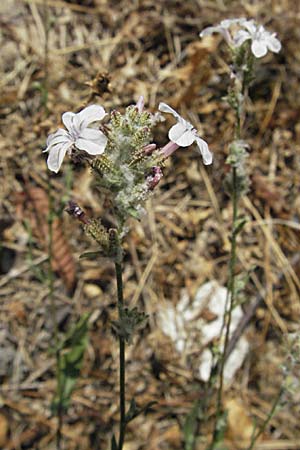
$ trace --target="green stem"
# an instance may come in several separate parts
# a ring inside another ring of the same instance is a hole
[[[235,303],[235,269],[237,257],[236,251],[237,247],[237,235],[236,231],[238,215],[238,206],[239,196],[237,182],[237,169],[233,165],[232,170],[232,203],[233,209],[232,218],[231,245],[229,267],[229,274],[227,288],[227,296],[225,304],[224,320],[221,332],[221,337],[225,327],[225,340],[220,362],[217,367],[217,371],[219,378],[219,383],[217,397],[216,415],[212,441],[208,449],[209,450],[213,450],[218,441],[219,435],[219,423],[223,413],[222,404],[224,380],[224,370],[227,357],[231,323],[232,319],[232,313]],[[236,109],[236,123],[235,136],[237,140],[241,140],[242,117],[241,119],[240,108]]]
[[[49,288],[50,308],[50,313],[51,315],[54,333],[54,341],[56,361],[56,381],[58,387],[59,385],[60,361],[59,339],[58,332],[58,327],[56,306],[54,296],[54,276],[52,268],[52,261],[53,257],[52,253],[53,235],[53,221],[54,217],[53,202],[51,191],[51,184],[49,178],[48,183],[49,214],[48,219],[48,232],[49,236],[48,247],[48,255],[49,259],[48,272],[48,284]],[[61,433],[63,421],[63,412],[60,404],[58,405],[57,416],[56,443],[56,450],[61,450],[61,445],[62,433]]]
[[[119,395],[120,403],[120,416],[119,437],[118,450],[122,450],[124,442],[126,425],[125,414],[125,340],[123,336],[119,336],[119,375],[120,391]],[[123,293],[122,269],[122,265],[118,262],[115,263],[115,268],[117,285],[118,305],[119,320],[121,320],[122,309],[124,304]]]
[[[257,433],[252,436],[251,442],[249,446],[246,450],[253,450],[255,444],[257,440],[265,430],[270,421],[274,415],[277,406],[280,400],[284,390],[284,388],[281,388],[277,396],[274,401],[271,409],[265,420],[260,428]]]
[[[220,382],[218,398],[218,407],[221,408],[223,387],[224,381],[224,369],[227,356],[227,350],[229,341],[231,321],[232,319],[232,312],[235,302],[235,269],[237,256],[236,253],[236,238],[237,240],[236,228],[238,213],[238,203],[237,182],[237,178],[236,167],[231,168],[233,172],[232,176],[233,192],[232,196],[233,208],[232,226],[231,239],[231,251],[229,267],[228,294],[228,301],[226,301],[227,306],[226,308],[225,315],[227,316],[225,338],[223,353],[221,361],[220,374]]]
[[[237,177],[236,168],[232,167],[232,192],[233,214],[232,221],[231,244],[231,251],[230,255],[229,268],[228,291],[225,306],[225,315],[224,319],[225,333],[225,338],[223,350],[220,361],[219,371],[218,369],[219,377],[219,383],[217,397],[216,415],[214,427],[212,443],[209,447],[209,450],[213,450],[219,439],[219,423],[223,413],[222,405],[224,381],[224,370],[227,357],[227,351],[229,340],[232,317],[232,313],[235,302],[235,269],[237,257],[236,250],[237,247],[236,242],[237,237],[236,228],[238,213],[238,200],[239,198],[237,190]]]

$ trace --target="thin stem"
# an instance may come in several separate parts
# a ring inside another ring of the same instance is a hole
[[[49,205],[48,228],[49,239],[48,244],[48,255],[49,259],[48,274],[49,295],[50,301],[50,312],[52,320],[54,333],[54,340],[56,363],[56,381],[58,387],[59,385],[60,361],[59,339],[58,332],[57,312],[54,296],[54,276],[52,268],[53,221],[54,217],[53,203],[51,191],[51,185],[50,178],[48,178],[48,195]],[[49,35],[50,25],[48,0],[44,0],[43,5],[43,22],[45,34],[44,49],[44,76],[42,94],[42,103],[47,113],[48,109],[47,103],[48,101],[49,63]],[[61,404],[59,400],[57,411],[56,449],[61,450],[62,431],[63,419],[63,412]]]
[[[49,237],[48,244],[48,258],[49,256],[48,275],[49,296],[50,302],[50,312],[52,320],[54,336],[54,342],[56,361],[56,378],[57,386],[59,386],[60,357],[59,344],[57,313],[55,301],[54,296],[54,276],[52,267],[53,251],[52,253],[53,235],[53,222],[54,216],[53,203],[51,191],[51,184],[49,178],[48,183],[49,214],[48,217],[48,233]],[[61,441],[62,435],[61,431],[63,422],[63,411],[59,402],[57,413],[57,419],[56,442],[56,449],[61,450]]]
[[[232,196],[233,208],[232,229],[231,236],[231,251],[229,267],[228,295],[228,307],[225,312],[227,318],[224,347],[221,361],[220,376],[220,383],[218,399],[218,405],[221,409],[223,387],[224,379],[224,369],[227,356],[227,351],[230,333],[230,329],[232,317],[232,312],[235,302],[235,269],[237,256],[236,255],[236,238],[237,240],[236,228],[238,213],[238,196],[236,183],[237,179],[236,169],[237,168],[233,167],[232,181],[233,187],[233,192]]]
[[[219,378],[219,383],[217,397],[216,415],[212,441],[209,447],[209,450],[213,450],[218,440],[219,434],[219,422],[223,412],[222,409],[222,405],[224,381],[224,372],[226,360],[228,356],[228,347],[230,335],[230,330],[232,318],[232,313],[235,303],[235,269],[237,257],[236,251],[237,247],[237,231],[236,233],[238,214],[238,206],[239,196],[237,182],[237,169],[233,165],[232,170],[232,205],[233,209],[232,218],[231,243],[231,247],[229,265],[229,274],[227,288],[227,296],[225,304],[224,320],[221,331],[221,337],[225,327],[225,340],[220,362],[217,366],[217,371]],[[241,111],[239,107],[236,111],[236,121],[235,136],[237,140],[241,140],[242,123]]]
[[[119,375],[120,391],[119,395],[120,407],[120,414],[119,437],[118,450],[122,450],[124,442],[126,425],[125,414],[125,340],[123,336],[119,336]],[[122,267],[120,263],[116,262],[115,264],[115,268],[117,285],[118,305],[119,320],[121,320],[122,309],[124,304],[123,293]]]
[[[229,342],[231,322],[232,320],[232,313],[235,302],[235,269],[237,256],[236,253],[236,240],[237,238],[236,227],[238,215],[238,200],[239,198],[237,190],[237,177],[236,168],[232,167],[232,192],[233,214],[232,221],[231,244],[231,249],[229,265],[229,270],[228,291],[225,306],[225,315],[224,319],[225,333],[225,338],[223,350],[220,361],[219,372],[219,383],[217,397],[216,416],[213,434],[213,439],[211,445],[209,446],[209,450],[213,450],[218,440],[218,436],[219,428],[218,430],[219,421],[222,415],[222,404],[224,380],[224,370],[227,357],[227,351]]]
[[[271,409],[265,420],[260,428],[257,433],[252,436],[251,442],[249,446],[246,450],[253,450],[255,444],[257,440],[265,430],[268,425],[270,421],[274,415],[276,408],[281,398],[284,388],[281,388],[277,396],[274,401]]]

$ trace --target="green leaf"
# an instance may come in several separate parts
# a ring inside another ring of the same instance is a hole
[[[152,401],[147,403],[144,407],[138,407],[136,403],[134,398],[132,398],[128,412],[126,414],[125,418],[125,422],[128,423],[138,416],[150,409],[151,407],[157,403],[156,401]]]
[[[69,405],[72,393],[78,378],[79,377],[85,350],[88,340],[87,336],[88,330],[88,320],[90,316],[89,314],[85,314],[69,331],[59,347],[58,376],[57,391],[52,403],[52,408],[53,412],[66,411]]]
[[[247,222],[247,219],[243,217],[243,218],[238,219],[235,226],[234,233],[236,235],[238,235],[242,230],[244,226]]]
[[[96,258],[100,256],[103,256],[103,252],[101,251],[97,251],[95,252],[88,252],[82,253],[79,257],[79,259],[90,258],[92,259],[96,257]]]
[[[111,441],[111,450],[118,450],[118,446],[114,435],[113,434]]]

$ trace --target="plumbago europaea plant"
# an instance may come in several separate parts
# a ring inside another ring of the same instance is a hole
[[[281,44],[275,33],[271,33],[262,26],[254,21],[243,18],[235,18],[221,21],[219,25],[206,28],[200,33],[200,37],[208,36],[214,33],[221,33],[229,48],[231,57],[230,66],[230,76],[231,82],[226,99],[235,113],[236,121],[235,126],[234,139],[229,146],[229,155],[226,162],[232,168],[225,179],[225,188],[232,201],[232,214],[231,245],[228,274],[228,293],[221,336],[221,355],[210,377],[217,375],[218,380],[216,413],[212,441],[208,450],[216,449],[222,441],[226,427],[226,413],[223,409],[222,403],[224,383],[224,368],[228,353],[232,312],[236,305],[240,291],[244,287],[238,282],[236,274],[237,248],[237,237],[246,222],[245,218],[239,216],[239,200],[249,189],[249,179],[247,173],[248,144],[243,139],[243,126],[245,119],[245,104],[248,94],[248,89],[255,77],[255,68],[256,60],[265,56],[269,51],[277,53],[281,50]],[[249,448],[253,448],[256,439],[251,441]]]
[[[200,136],[195,128],[166,103],[159,103],[159,111],[173,115],[177,123],[171,127],[168,133],[169,141],[163,148],[158,148],[152,140],[152,130],[161,119],[160,113],[152,114],[144,109],[144,102],[141,96],[137,104],[127,107],[124,113],[113,111],[108,115],[102,106],[96,105],[88,106],[78,113],[67,112],[62,115],[62,120],[66,129],[60,129],[48,137],[46,152],[48,153],[47,166],[52,171],[58,174],[66,154],[75,162],[79,161],[89,163],[102,199],[109,199],[115,223],[113,227],[107,229],[99,219],[90,219],[76,202],[69,202],[67,211],[84,225],[85,232],[99,244],[99,251],[87,253],[81,256],[96,258],[100,256],[109,258],[114,262],[117,288],[117,297],[118,319],[112,323],[112,329],[119,342],[119,385],[120,419],[118,439],[112,434],[111,450],[122,450],[125,438],[127,424],[150,406],[138,407],[133,398],[126,412],[125,379],[125,347],[131,343],[135,332],[145,325],[147,317],[144,313],[124,304],[123,291],[122,268],[123,252],[122,245],[128,231],[127,224],[129,217],[140,219],[145,212],[144,203],[152,194],[162,177],[165,160],[180,147],[187,147],[195,143],[205,165],[212,164],[212,155],[207,144]],[[100,130],[96,124],[105,119],[105,124],[101,123]]]

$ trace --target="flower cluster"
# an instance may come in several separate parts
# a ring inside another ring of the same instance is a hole
[[[103,107],[96,105],[90,105],[78,113],[67,112],[62,115],[62,120],[67,130],[61,128],[49,136],[47,142],[47,148],[43,151],[48,152],[47,166],[50,170],[57,173],[61,166],[66,153],[75,161],[82,159],[88,159],[95,177],[95,181],[101,193],[105,193],[109,198],[120,232],[124,229],[124,224],[128,216],[139,218],[143,210],[143,204],[150,195],[163,176],[164,160],[180,147],[188,147],[195,142],[205,164],[212,164],[212,156],[207,144],[199,135],[193,125],[184,119],[173,109],[165,103],[160,103],[159,111],[172,114],[178,122],[170,128],[168,135],[170,140],[161,150],[152,141],[152,130],[157,121],[157,116],[144,110],[144,104],[142,96],[137,103],[126,108],[123,114],[117,111],[112,111],[110,118],[100,129],[95,127],[96,123],[108,116]]]
[[[276,37],[276,33],[271,33],[265,29],[262,25],[257,24],[254,20],[248,20],[244,18],[237,18],[235,19],[229,19],[221,21],[219,25],[206,28],[200,33],[200,37],[204,37],[216,32],[222,34],[227,43],[231,48],[236,49],[242,46],[245,42],[249,42],[253,54],[256,58],[260,58],[266,55],[268,50],[277,53],[281,50],[281,43]]]

